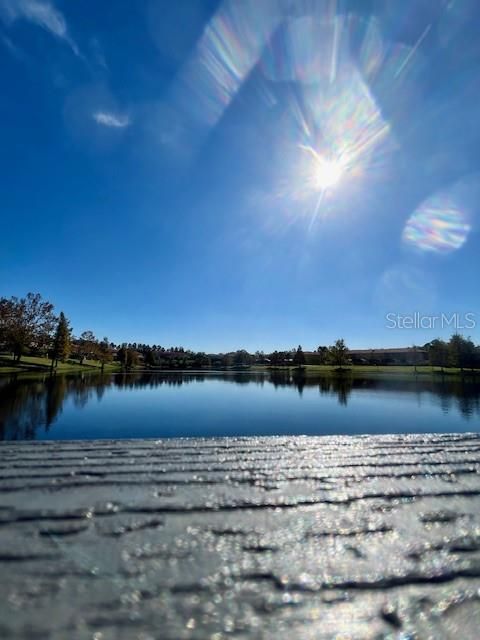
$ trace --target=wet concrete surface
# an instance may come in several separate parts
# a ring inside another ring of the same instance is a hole
[[[0,637],[109,640],[256,639],[468,639],[480,638],[480,435],[463,435],[332,437],[303,437],[0,443]]]

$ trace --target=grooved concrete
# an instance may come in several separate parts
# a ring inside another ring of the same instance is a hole
[[[184,638],[289,639],[478,639],[480,622],[480,436],[460,435],[436,436],[303,437],[16,443],[0,443],[0,638],[180,640]]]

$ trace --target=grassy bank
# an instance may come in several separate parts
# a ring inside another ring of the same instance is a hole
[[[7,354],[2,354],[0,357],[0,375],[3,373],[12,373],[26,371],[34,371],[41,372],[50,371],[51,367],[51,360],[44,357],[26,356],[22,356],[20,363],[15,363],[12,356]],[[101,365],[98,361],[86,360],[81,364],[79,360],[69,360],[65,362],[59,362],[55,370],[58,373],[97,371],[101,371]],[[117,363],[106,364],[103,371],[107,372],[119,371],[120,367]]]
[[[447,368],[433,367],[429,365],[423,365],[415,367],[408,365],[349,365],[344,367],[340,370],[338,367],[330,365],[305,365],[300,370],[306,375],[338,375],[340,374],[360,376],[379,376],[426,377],[457,376],[480,376],[480,369],[470,370],[472,369]],[[251,370],[260,371],[291,371],[289,372],[299,371],[299,369],[294,367],[278,367],[274,368],[265,366],[254,366]]]
[[[289,373],[296,374],[300,372],[306,376],[335,376],[340,375],[373,377],[420,378],[438,379],[444,377],[476,376],[480,378],[480,369],[475,370],[454,368],[442,368],[425,365],[415,367],[407,365],[386,365],[382,366],[368,365],[350,365],[341,369],[331,365],[306,365],[301,368],[290,366],[273,367],[262,365],[253,365],[252,367],[244,369],[243,372]],[[48,358],[29,356],[23,356],[20,363],[14,363],[12,355],[0,355],[0,374],[27,372],[35,372],[42,373],[49,372],[51,368],[51,362]],[[101,365],[98,361],[86,360],[81,364],[78,360],[69,359],[66,363],[59,362],[55,372],[60,373],[91,372],[97,372],[101,371]],[[174,371],[181,374],[182,369],[166,370],[161,369],[151,370],[138,367],[131,370],[132,372],[170,373]],[[104,372],[114,372],[121,371],[121,366],[117,363],[111,363],[104,366]],[[209,372],[213,369],[206,368],[197,371]],[[234,373],[234,370],[225,370],[226,373]]]

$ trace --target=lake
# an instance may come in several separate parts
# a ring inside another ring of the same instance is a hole
[[[263,373],[240,372],[236,373],[182,373],[86,374],[26,377],[18,375],[0,377],[0,440],[34,439],[51,440],[106,438],[147,438],[201,436],[299,435],[450,432],[477,431],[480,412],[480,385],[478,381],[463,381],[458,378],[399,378],[395,376],[360,378],[349,376],[307,376],[297,372],[270,371]]]

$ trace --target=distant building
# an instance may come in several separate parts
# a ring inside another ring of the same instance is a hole
[[[356,349],[349,349],[349,355],[353,364],[366,364],[389,365],[413,365],[428,364],[429,358],[427,350],[422,348],[410,347],[404,348]]]

